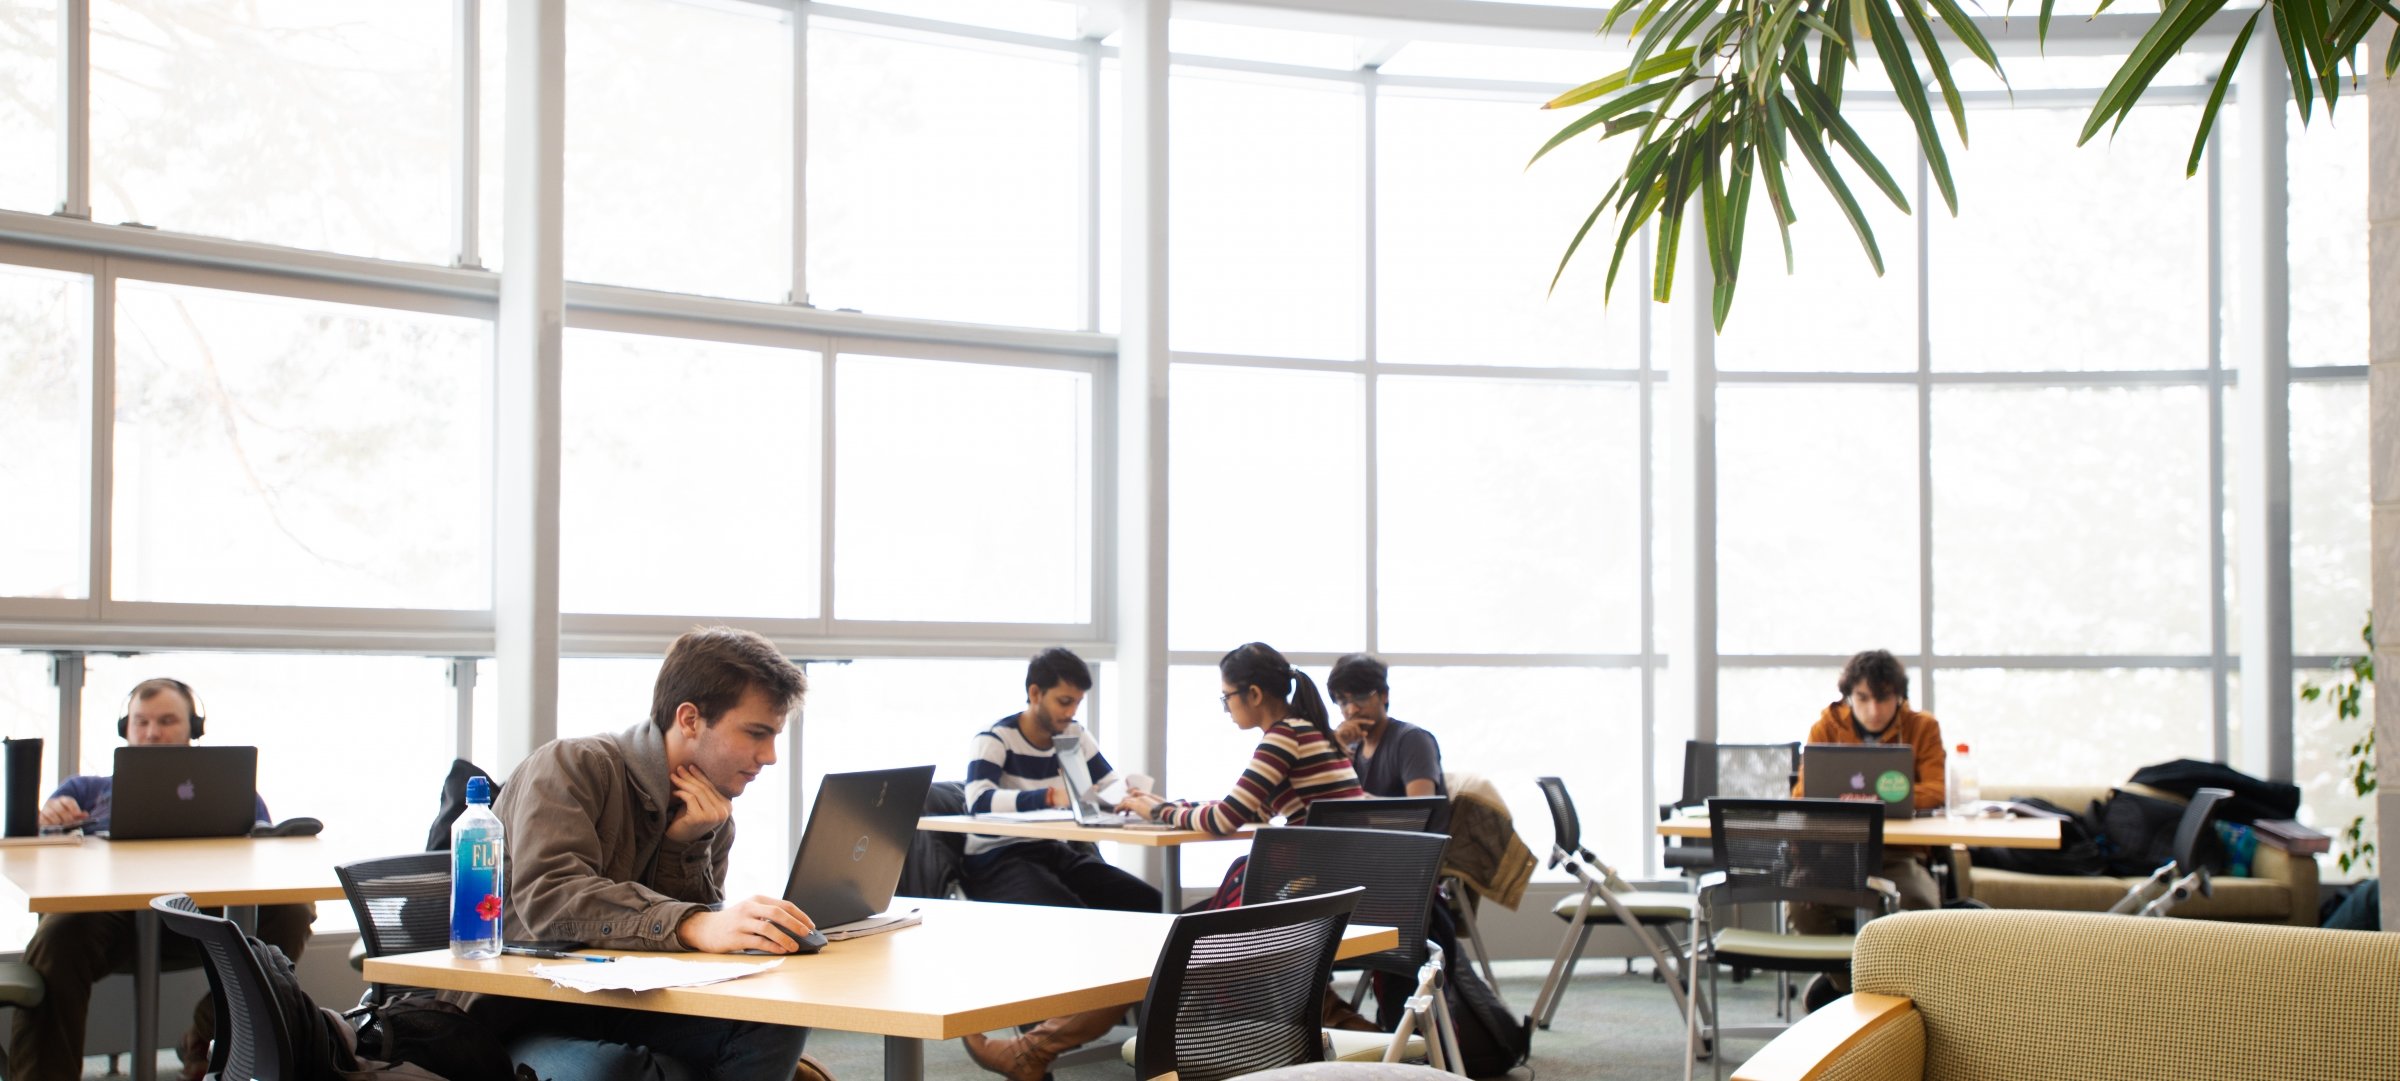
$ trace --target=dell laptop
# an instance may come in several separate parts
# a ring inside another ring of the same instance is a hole
[[[1915,761],[1913,748],[1905,744],[1860,744],[1814,743],[1805,746],[1802,757],[1803,797],[1866,800],[1882,803],[1887,820],[1914,816]]]
[[[256,747],[151,746],[118,748],[115,753],[110,820],[103,835],[115,840],[235,837],[249,835],[256,821]]]
[[[829,934],[885,911],[893,896],[935,770],[932,765],[826,775],[819,786],[783,897],[806,913],[821,931]]]

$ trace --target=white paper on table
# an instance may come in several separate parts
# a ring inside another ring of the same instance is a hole
[[[588,992],[607,990],[645,991],[716,984],[773,969],[782,963],[781,958],[757,963],[699,962],[657,957],[629,957],[606,963],[537,964],[529,970],[533,975],[551,980],[556,986]]]

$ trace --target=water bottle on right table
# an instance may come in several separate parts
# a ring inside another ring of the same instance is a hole
[[[474,960],[500,957],[504,848],[503,825],[491,809],[490,780],[475,776],[467,781],[465,810],[453,824],[453,884],[451,904],[451,949],[455,956]]]
[[[1956,745],[1946,759],[1945,795],[1946,813],[1952,817],[1971,817],[1977,814],[1980,797],[1978,777],[1968,744],[1962,742]]]

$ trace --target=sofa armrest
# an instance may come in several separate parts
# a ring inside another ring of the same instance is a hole
[[[1825,1077],[1838,1068],[1842,1077],[1873,1081],[1917,1081],[1924,1076],[1924,1033],[1922,1020],[1909,998],[1861,993],[1843,997],[1803,1017],[1733,1072],[1734,1081],[1805,1081]]]
[[[2262,843],[2255,849],[2251,869],[2253,878],[2279,880],[2289,888],[2291,903],[2287,921],[2294,926],[2316,927],[2319,880],[2317,863],[2313,855],[2293,853]]]

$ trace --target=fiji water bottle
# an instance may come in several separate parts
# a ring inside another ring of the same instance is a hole
[[[466,791],[467,808],[453,824],[453,884],[451,904],[451,949],[455,956],[471,959],[488,959],[500,956],[504,844],[502,824],[490,808],[490,783],[486,777],[469,778]]]

